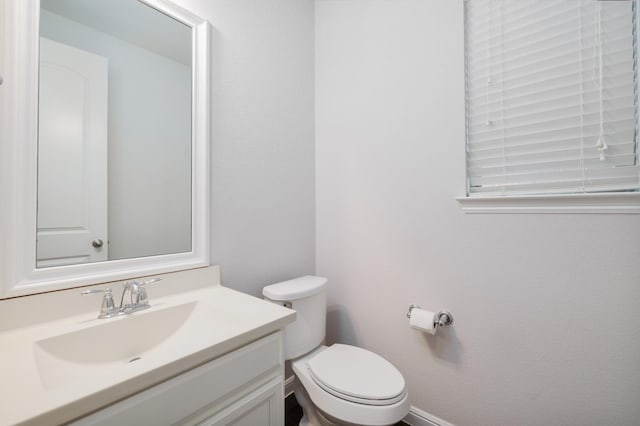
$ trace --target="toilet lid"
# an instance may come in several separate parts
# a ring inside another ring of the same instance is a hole
[[[348,345],[336,344],[321,352],[308,361],[309,370],[314,381],[326,391],[336,396],[353,402],[374,405],[390,405],[399,401],[405,396],[405,382],[403,376],[393,365],[377,354],[364,349]]]

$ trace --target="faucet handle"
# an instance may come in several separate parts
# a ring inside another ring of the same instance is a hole
[[[162,280],[161,278],[155,277],[148,280],[146,280],[140,283],[138,283],[139,286],[143,286],[149,284],[157,282]]]
[[[107,287],[107,288],[94,289],[90,289],[82,291],[80,295],[87,295],[102,294],[106,293],[107,295],[112,293],[112,289]]]
[[[104,294],[100,311],[98,318],[100,319],[113,317],[119,314],[119,310],[115,306],[112,293],[112,289],[107,287],[108,288],[94,289],[90,289],[82,291],[81,295],[85,296],[87,295]]]

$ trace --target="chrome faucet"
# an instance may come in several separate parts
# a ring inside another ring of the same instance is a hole
[[[141,282],[129,281],[124,284],[119,308],[115,306],[111,288],[93,289],[82,291],[82,295],[104,294],[101,309],[98,318],[100,319],[111,318],[116,316],[129,314],[135,312],[146,309],[150,307],[145,285],[162,280],[159,278],[154,278]]]
[[[142,282],[130,281],[125,283],[123,289],[120,305],[120,309],[124,314],[146,309],[150,307],[146,290],[145,285],[162,280],[159,278],[153,278]],[[125,300],[128,293],[128,302],[125,303]]]

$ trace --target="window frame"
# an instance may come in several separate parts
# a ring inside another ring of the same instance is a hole
[[[632,191],[580,193],[552,194],[518,195],[514,194],[502,195],[470,195],[469,186],[466,148],[467,144],[466,119],[465,114],[465,173],[464,186],[465,196],[455,198],[465,214],[481,214],[485,213],[496,214],[508,213],[521,214],[640,214],[640,190]],[[635,33],[638,51],[636,55],[636,66],[639,71],[639,75],[636,79],[636,87],[640,95],[640,29],[637,28]],[[640,4],[636,3],[635,11],[637,24],[640,28]],[[465,102],[468,95],[467,91],[466,54],[465,57]],[[639,111],[636,116],[640,116]]]

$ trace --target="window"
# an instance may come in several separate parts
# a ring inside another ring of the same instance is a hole
[[[467,133],[467,189],[469,197],[636,192],[640,189],[640,173],[637,138],[638,120],[636,1],[553,0],[465,0],[466,121]]]

